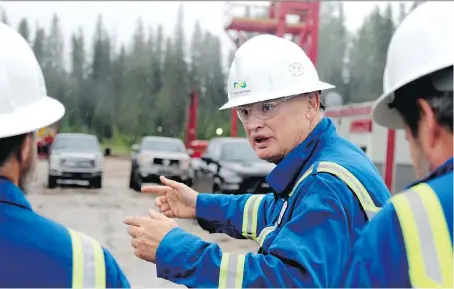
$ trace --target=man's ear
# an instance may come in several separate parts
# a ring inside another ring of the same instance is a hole
[[[307,96],[308,102],[307,110],[312,111],[318,111],[320,108],[320,94],[317,92],[312,92]]]
[[[24,139],[20,149],[19,151],[18,160],[19,160],[21,164],[23,164],[27,162],[30,155],[31,149],[35,148],[33,145],[32,147],[33,143],[34,137],[32,133],[29,133]]]
[[[428,146],[427,149],[431,149],[434,145],[437,140],[438,134],[440,133],[439,129],[441,128],[437,125],[436,117],[429,103],[424,99],[418,99],[418,103],[420,107],[421,111],[421,116],[419,126],[419,133],[418,138],[422,140],[422,137],[427,140],[426,145]]]

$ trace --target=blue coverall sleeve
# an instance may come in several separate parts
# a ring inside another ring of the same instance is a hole
[[[408,273],[408,266],[402,234],[396,213],[391,203],[385,206],[379,214],[375,216],[362,232],[352,251],[339,283],[339,287],[368,288],[382,287],[403,288],[412,287],[409,280]]]
[[[105,260],[106,274],[106,287],[109,288],[129,288],[131,287],[129,282],[127,278],[118,264],[115,259],[111,254],[106,248],[103,248]]]
[[[333,187],[322,180],[311,184],[307,193],[294,212],[290,221],[283,226],[270,247],[267,255],[249,253],[245,255],[238,255],[223,253],[218,245],[206,242],[178,228],[173,229],[162,241],[157,250],[157,272],[159,277],[190,287],[245,287],[249,288],[268,287],[329,287],[336,286],[335,282],[339,280],[344,265],[348,258],[349,246],[348,221],[342,205],[332,192]]]
[[[198,195],[196,206],[196,215],[199,225],[205,230],[211,233],[224,233],[234,238],[242,239],[246,238],[253,239],[257,238],[267,222],[267,213],[271,210],[274,203],[274,196],[272,193],[265,195],[254,195],[250,194],[237,196],[233,195],[215,195],[206,193]]]

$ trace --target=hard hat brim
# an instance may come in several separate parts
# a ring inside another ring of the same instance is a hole
[[[375,122],[380,125],[387,128],[392,129],[404,129],[404,124],[403,120],[398,111],[394,108],[390,108],[389,105],[394,99],[394,94],[392,91],[391,93],[383,94],[374,104],[372,113],[372,117]]]
[[[424,73],[419,72],[405,79],[387,91],[378,98],[374,104],[372,114],[373,120],[378,124],[384,127],[392,129],[404,129],[405,125],[403,120],[399,112],[394,108],[390,108],[389,105],[394,99],[394,92],[406,85],[422,77],[430,74],[437,71],[448,67],[453,65],[451,61],[450,63],[445,63],[434,65],[425,69],[424,68]]]
[[[0,123],[3,124],[0,130],[0,138],[4,138],[22,134],[32,132],[44,127],[54,124],[62,118],[65,112],[65,108],[62,103],[55,99],[47,96],[40,99],[40,100],[25,107],[22,107],[13,113],[0,115]]]
[[[319,81],[311,87],[306,86],[304,91],[299,90],[297,91],[287,91],[276,93],[256,95],[252,97],[242,97],[234,98],[230,100],[222,106],[219,110],[223,110],[249,104],[270,100],[306,93],[325,90],[335,88],[335,86],[324,82]]]

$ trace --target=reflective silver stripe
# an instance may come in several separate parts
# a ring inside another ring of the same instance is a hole
[[[237,269],[237,262],[238,260],[237,256],[233,255],[230,255],[228,262],[227,269],[226,284],[226,288],[235,288],[235,284]]]
[[[259,236],[257,240],[257,242],[260,247],[262,246],[264,241],[269,234],[276,229],[276,225],[268,227],[267,227],[264,229],[262,231]]]
[[[257,221],[258,217],[254,211],[254,207],[258,207],[258,203],[260,203],[264,196],[265,195],[255,195],[250,197],[250,202],[248,202],[247,201],[245,210],[246,210],[247,217],[246,232],[243,232],[245,237],[250,238],[254,238],[256,237],[257,227]]]
[[[439,263],[437,259],[437,252],[433,237],[437,234],[433,232],[429,222],[430,217],[422,200],[420,196],[417,192],[413,190],[409,190],[404,196],[406,197],[411,206],[414,220],[418,227],[417,229],[419,241],[420,241],[422,254],[427,275],[435,281],[442,285],[443,280],[441,268]]]
[[[368,218],[370,221],[376,214],[376,212],[372,211],[364,206],[367,205],[374,208],[376,204],[370,203],[370,197],[367,191],[365,191],[365,188],[358,185],[359,180],[353,178],[350,173],[346,169],[345,171],[336,166],[330,164],[324,163],[320,163],[317,169],[324,169],[336,171],[339,173],[338,177],[342,176],[346,178],[347,184],[351,188],[358,198],[361,196],[360,203]],[[364,202],[364,205],[361,201],[361,198]]]
[[[285,201],[281,209],[277,223],[277,225],[281,225],[280,224],[282,220],[283,216],[284,215],[288,205],[288,203],[289,202]]]
[[[241,288],[242,286],[244,271],[245,255],[233,255],[229,253],[223,253],[222,256],[220,269],[219,280],[219,288]]]
[[[374,212],[363,208],[368,218],[368,220],[371,220],[377,213],[378,212]]]
[[[80,238],[82,243],[83,255],[83,288],[95,288],[96,286],[95,280],[96,276],[95,267],[95,260],[93,244],[93,240],[89,237],[82,233],[79,233]]]

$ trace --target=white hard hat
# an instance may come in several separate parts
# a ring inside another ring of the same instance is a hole
[[[373,110],[373,119],[380,125],[393,129],[399,129],[404,127],[403,121],[397,110],[388,106],[394,99],[394,95],[395,91],[417,79],[454,65],[454,39],[452,30],[454,29],[454,2],[443,2],[427,1],[419,6],[408,15],[398,27],[393,36],[389,45],[386,65],[383,78],[383,88],[384,94],[375,102]],[[437,79],[433,79],[433,83],[436,89],[440,81]],[[452,78],[451,80],[451,90],[452,92]]]
[[[233,62],[230,69],[228,84],[228,97],[229,101],[220,108],[220,110],[263,101],[310,92],[323,90],[334,88],[334,86],[320,81],[316,70],[313,64],[302,49],[295,43],[286,39],[271,35],[260,35],[250,39],[241,46],[237,51]]]
[[[45,85],[43,74],[39,64],[31,48],[24,38],[18,33],[7,25],[0,23],[0,134],[0,138],[8,137],[25,133],[32,132],[56,122],[64,115],[65,109],[63,105],[55,99],[48,97]]]

